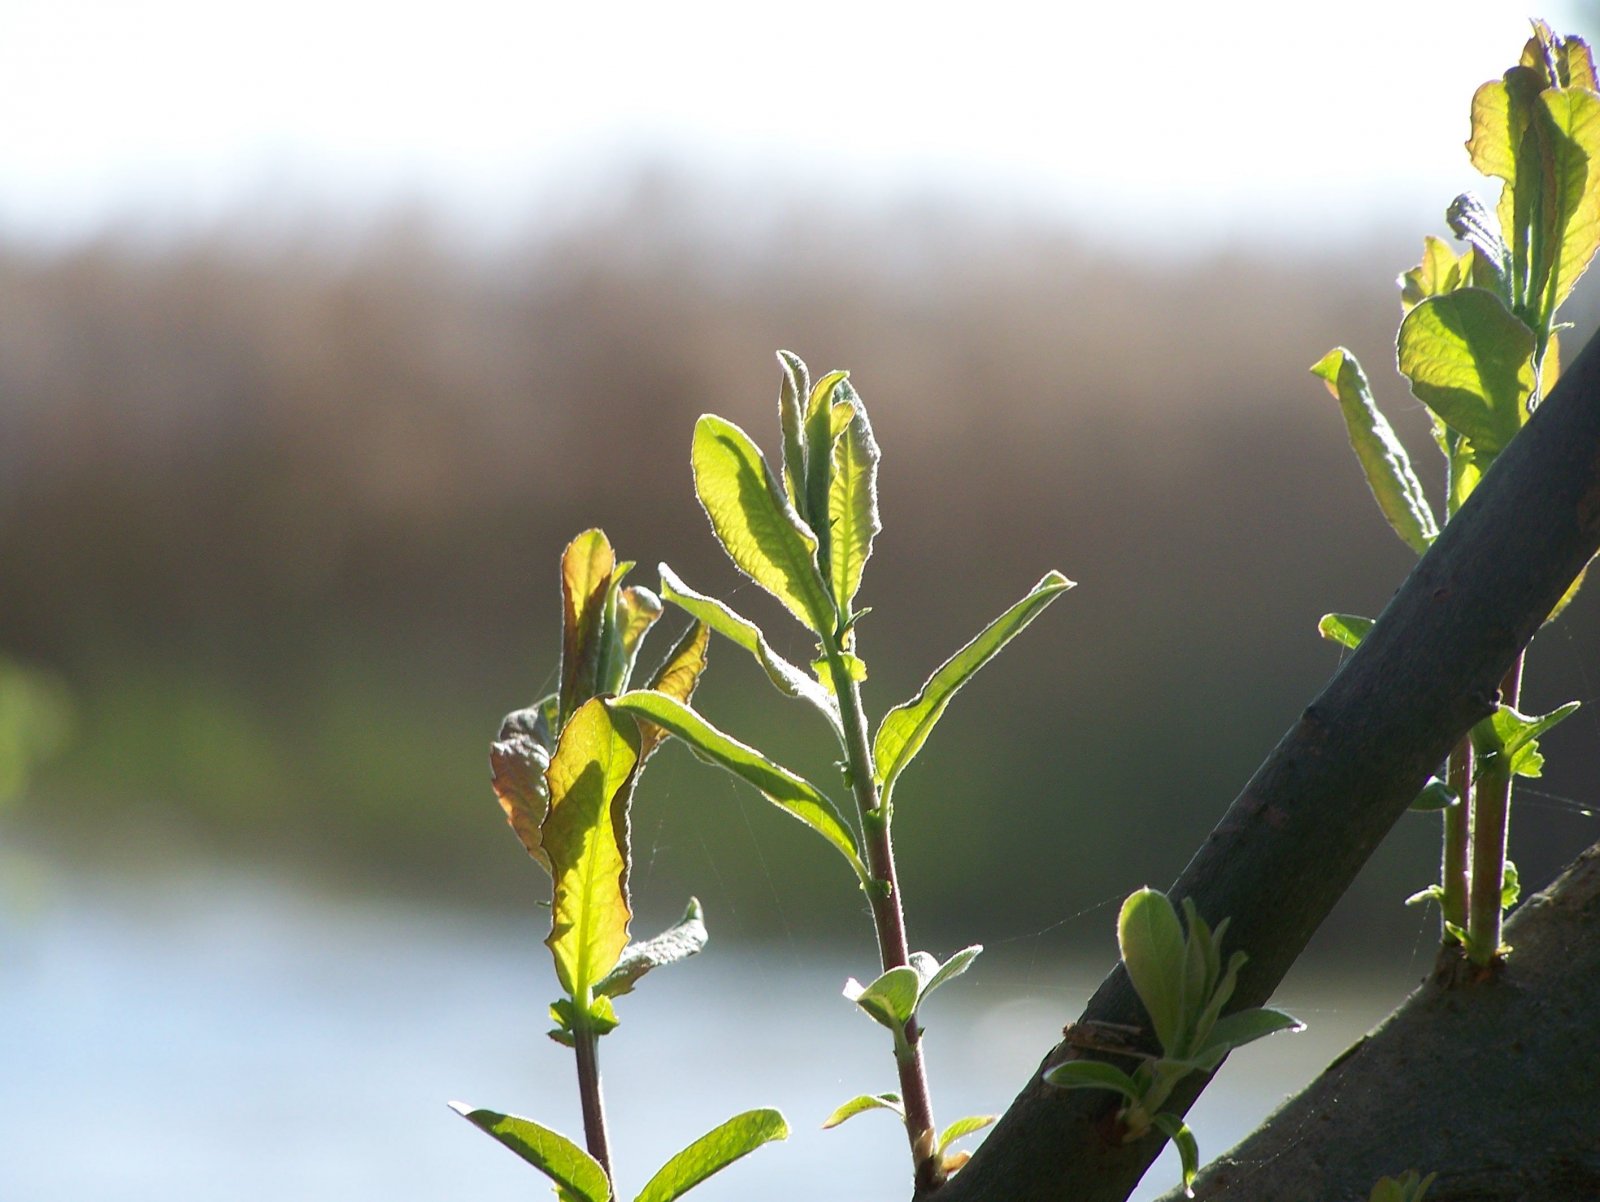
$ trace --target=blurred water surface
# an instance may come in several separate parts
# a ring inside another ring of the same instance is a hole
[[[569,1053],[545,1039],[545,1004],[555,994],[538,914],[516,923],[483,913],[337,899],[262,878],[198,869],[155,886],[8,860],[0,922],[0,1123],[7,1149],[0,1161],[0,1197],[10,1202],[338,1199],[343,1202],[540,1197],[537,1174],[445,1110],[447,1098],[523,1113],[575,1135],[580,1131]],[[738,946],[714,939],[704,955],[654,977],[619,1006],[624,1024],[601,1048],[624,1197],[676,1149],[733,1112],[758,1105],[779,1105],[795,1130],[789,1144],[766,1149],[698,1189],[699,1202],[748,1198],[904,1198],[903,1144],[888,1115],[868,1115],[826,1134],[816,1124],[845,1097],[892,1088],[892,1067],[877,1030],[837,995],[845,975],[870,973],[869,949],[786,943]],[[1021,946],[999,949],[928,1009],[931,1067],[941,1117],[1002,1110],[1065,1021],[1077,1014],[1106,962],[1048,963]],[[1292,981],[1279,1000],[1311,1022],[1310,1032],[1241,1052],[1190,1118],[1205,1153],[1218,1154],[1400,998],[1406,981]],[[1163,1160],[1136,1197],[1152,1198],[1176,1181],[1176,1167]]]

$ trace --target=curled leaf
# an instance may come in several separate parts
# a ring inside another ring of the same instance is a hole
[[[708,939],[700,903],[691,897],[682,919],[656,937],[626,946],[616,965],[595,987],[595,994],[616,997],[630,993],[641,978],[654,969],[695,955],[703,949]]]
[[[832,1112],[822,1124],[824,1130],[833,1128],[859,1114],[876,1109],[889,1110],[904,1119],[905,1111],[899,1095],[894,1093],[886,1093],[877,1095],[861,1095],[844,1103]]]

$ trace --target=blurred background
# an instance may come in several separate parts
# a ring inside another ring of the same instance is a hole
[[[505,827],[487,783],[486,748],[502,714],[548,691],[558,650],[557,555],[573,533],[598,524],[652,585],[658,560],[773,628],[787,654],[811,658],[798,629],[721,558],[693,498],[687,454],[694,417],[715,410],[776,451],[777,347],[852,373],[882,444],[882,534],[863,589],[867,705],[880,714],[1051,567],[1079,583],[959,698],[900,789],[899,855],[915,942],[942,954],[980,940],[990,951],[929,1026],[942,1112],[1001,1109],[1112,960],[1115,902],[1141,884],[1166,885],[1340,657],[1314,633],[1324,611],[1378,612],[1413,560],[1371,505],[1333,402],[1306,369],[1337,343],[1357,353],[1430,486],[1439,481],[1424,414],[1394,372],[1395,284],[1458,191],[1484,188],[1463,153],[1471,91],[1514,61],[1528,29],[1519,8],[1483,0],[1291,10],[1263,3],[1147,4],[1128,14],[817,3],[795,13],[721,4],[574,6],[471,0],[409,14],[362,0],[221,11],[193,0],[12,0],[0,14],[0,873],[0,1198],[248,1198],[511,1198],[539,1182],[441,1107],[452,1095],[578,1129],[567,1054],[545,1040],[547,883]],[[655,760],[634,809],[636,930],[651,933],[700,896],[712,949],[626,1001],[607,1065],[628,1182],[734,1108],[774,1102],[789,1110],[801,1147],[765,1153],[696,1197],[800,1197],[845,1179],[864,1197],[902,1193],[899,1136],[870,1117],[823,1138],[814,1125],[845,1096],[889,1087],[890,1060],[835,988],[874,971],[864,907],[830,851],[744,789],[671,747]],[[1303,1044],[1248,1061],[1193,1122],[1213,1154],[1406,992],[1429,964],[1436,917],[1399,904],[1435,874],[1437,820],[1412,815],[1394,832],[1283,995],[1313,1026]],[[1550,736],[1547,776],[1519,793],[1512,853],[1535,888],[1593,838],[1600,709]],[[724,644],[699,698],[713,720],[817,780],[833,778],[815,727]],[[1586,594],[1534,647],[1527,706],[1597,698],[1600,602]],[[1597,325],[1592,280],[1568,304],[1570,354]],[[1543,12],[1562,30],[1595,28],[1591,12],[1570,4]]]

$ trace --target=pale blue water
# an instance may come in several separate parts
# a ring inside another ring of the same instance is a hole
[[[100,883],[76,872],[6,859],[0,889],[0,1202],[211,1202],[516,1200],[549,1196],[536,1172],[445,1109],[450,1098],[527,1115],[579,1135],[570,1053],[546,1039],[545,1005],[556,993],[537,915],[520,924],[487,916],[307,896],[303,890],[217,871],[154,883]],[[905,1143],[891,1116],[869,1113],[830,1133],[816,1126],[844,1098],[894,1088],[892,1064],[878,1029],[837,995],[844,976],[871,972],[869,949],[738,947],[714,942],[699,958],[656,974],[618,1006],[624,1023],[601,1047],[622,1195],[629,1198],[671,1153],[738,1109],[776,1104],[795,1132],[697,1189],[697,1202],[830,1197],[843,1201],[905,1199]],[[940,1119],[1003,1109],[1064,1023],[1078,1012],[1104,965],[1048,969],[993,957],[927,1005],[930,1066]],[[1189,1119],[1207,1155],[1222,1151],[1404,993],[1398,981],[1382,992],[1308,989],[1279,1000],[1312,1022],[1311,1034],[1277,1037],[1237,1056]],[[1137,1197],[1151,1198],[1176,1182],[1176,1168],[1163,1160]]]

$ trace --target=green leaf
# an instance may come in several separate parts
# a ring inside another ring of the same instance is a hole
[[[1472,732],[1473,748],[1482,756],[1502,755],[1506,757],[1507,770],[1514,774],[1536,778],[1542,773],[1543,757],[1539,750],[1538,738],[1578,709],[1579,702],[1570,702],[1545,715],[1528,716],[1506,705],[1500,705],[1492,715],[1475,726]]]
[[[1409,810],[1417,812],[1432,812],[1451,808],[1459,804],[1459,798],[1446,782],[1436,777],[1432,776],[1409,806]]]
[[[1192,1186],[1199,1170],[1199,1157],[1197,1141],[1182,1119],[1172,1114],[1164,1112],[1153,1116],[1152,1124],[1170,1138],[1179,1151],[1182,1168],[1183,1189],[1187,1197],[1194,1197]]]
[[[830,576],[831,535],[827,521],[830,505],[833,436],[832,419],[836,389],[847,377],[847,371],[831,371],[814,384],[809,395],[803,420],[803,435],[806,447],[806,494],[804,512],[810,515],[819,543],[816,561],[825,577]]]
[[[628,940],[629,909],[626,890],[627,849],[613,815],[613,801],[630,785],[638,754],[639,735],[633,721],[618,721],[600,698],[583,704],[566,724],[548,771],[551,804],[542,828],[543,846],[551,864],[554,885],[551,932],[546,942],[554,957],[558,978],[570,997],[581,998],[615,966]]]
[[[1398,338],[1398,369],[1410,380],[1413,393],[1452,429],[1470,441],[1479,458],[1480,468],[1502,450],[1527,419],[1527,403],[1535,388],[1534,335],[1492,292],[1477,288],[1468,288],[1422,301],[1403,319]]]
[[[626,947],[616,965],[595,987],[595,994],[613,997],[621,996],[631,992],[640,978],[657,967],[676,962],[698,953],[706,944],[708,937],[700,904],[697,899],[691,898],[682,918],[674,925],[655,937]]]
[[[605,674],[600,691],[608,694],[622,691],[627,687],[644,637],[663,613],[661,600],[649,589],[639,586],[615,589],[614,611],[609,617],[608,641],[609,645],[605,661]],[[618,572],[613,581],[621,580]]]
[[[1356,359],[1342,347],[1332,351],[1310,369],[1323,381],[1340,406],[1351,444],[1378,507],[1398,536],[1420,556],[1438,535],[1438,526],[1407,454],[1386,418],[1377,408],[1366,377]]]
[[[564,551],[561,566],[563,605],[563,639],[560,677],[559,723],[564,726],[579,706],[600,692],[600,668],[604,652],[603,627],[615,564],[614,553],[603,531],[593,528],[577,536]]]
[[[781,1113],[774,1109],[755,1109],[735,1116],[698,1139],[670,1159],[651,1179],[637,1197],[636,1202],[671,1202],[705,1180],[768,1142],[787,1139],[789,1128]]]
[[[492,787],[512,829],[532,858],[550,873],[550,861],[542,846],[541,826],[548,810],[549,792],[545,776],[551,756],[536,732],[541,712],[536,707],[511,713],[503,721],[497,739],[491,743],[490,758]]]
[[[858,683],[866,681],[869,677],[865,662],[851,652],[839,652],[837,658],[839,664],[849,679]],[[832,662],[826,655],[813,660],[811,666],[814,677],[818,682],[832,696],[837,697],[837,689],[834,677]]]
[[[1542,120],[1549,178],[1544,182],[1546,206],[1542,215],[1543,237],[1553,249],[1549,254],[1548,279],[1542,290],[1542,317],[1548,327],[1558,306],[1570,295],[1572,288],[1600,246],[1600,175],[1590,174],[1599,169],[1600,161],[1600,96],[1582,89],[1547,90],[1540,95],[1536,119]]]
[[[904,1119],[905,1113],[903,1104],[898,1094],[892,1093],[886,1093],[878,1095],[861,1095],[846,1102],[833,1111],[822,1124],[822,1129],[830,1129],[839,1125],[858,1114],[877,1109],[889,1110]]]
[[[875,1020],[901,1037],[917,1006],[920,980],[915,968],[907,966],[897,966],[886,971],[870,984],[864,987],[852,977],[847,982],[842,994]]]
[[[1407,312],[1424,299],[1453,291],[1463,285],[1465,268],[1462,258],[1442,240],[1428,234],[1424,239],[1424,252],[1419,264],[1405,272],[1400,278],[1403,311]],[[1343,351],[1340,347],[1311,370],[1321,375],[1318,369]]]
[[[707,666],[710,629],[705,623],[697,621],[692,624],[651,677],[645,688],[674,698],[688,705]],[[667,736],[667,732],[649,722],[640,725],[641,738],[640,763],[644,762]]]
[[[930,976],[925,978],[920,990],[919,1003],[941,985],[963,974],[983,950],[982,944],[975,944],[961,950],[954,954]]]
[[[779,407],[783,446],[783,481],[787,497],[804,519],[808,520],[804,511],[805,447],[802,429],[804,404],[810,390],[809,374],[805,363],[791,352],[781,350],[777,352],[781,371]]]
[[[1183,1054],[1192,1054],[1196,1049],[1207,1047],[1211,1041],[1211,1035],[1220,1019],[1221,1012],[1236,990],[1238,972],[1249,959],[1244,951],[1235,951],[1229,958],[1227,966],[1204,1009],[1193,1021],[1193,1032],[1190,1046],[1182,1049]]]
[[[998,1120],[999,1115],[983,1115],[981,1116],[968,1116],[957,1120],[948,1126],[940,1136],[937,1146],[937,1154],[942,1157],[952,1143],[966,1136],[986,1128]]]
[[[730,558],[745,574],[780,601],[801,622],[819,635],[834,628],[835,618],[830,598],[818,569],[818,538],[804,523],[779,486],[758,449],[742,429],[712,414],[698,420],[693,437],[692,458],[697,495],[717,536]]]
[[[1128,896],[1120,911],[1118,925],[1119,947],[1129,978],[1149,1015],[1161,1047],[1170,1053],[1178,1053],[1186,1023],[1182,1008],[1186,954],[1185,941],[1176,911],[1165,894],[1147,887]]]
[[[1503,866],[1503,880],[1501,894],[1501,907],[1503,911],[1515,906],[1521,895],[1520,876],[1515,864],[1511,860],[1506,859]]]
[[[1429,901],[1442,903],[1444,891],[1440,885],[1434,884],[1407,897],[1404,904],[1408,906],[1428,904]]]
[[[887,808],[891,792],[899,775],[919,751],[956,692],[1061,593],[1075,585],[1057,571],[1048,572],[1032,590],[935,671],[914,697],[889,711],[880,724],[874,740],[873,754],[881,802]]]
[[[766,758],[758,751],[727,736],[677,699],[649,691],[634,691],[612,701],[612,707],[652,721],[685,741],[698,754],[756,787],[768,800],[812,828],[844,855],[864,884],[870,879],[858,853],[855,837],[830,800],[809,782]]]
[[[1369,633],[1375,624],[1373,619],[1350,614],[1332,613],[1323,616],[1318,622],[1318,631],[1322,638],[1351,650],[1356,649]]]
[[[834,394],[850,409],[848,425],[833,443],[828,515],[831,537],[828,559],[829,576],[835,608],[841,616],[848,616],[861,583],[864,567],[871,553],[873,540],[881,528],[877,503],[877,473],[880,454],[863,404],[847,381],[839,381]]]
[[[1131,1102],[1137,1102],[1141,1096],[1140,1088],[1129,1075],[1112,1065],[1096,1060],[1078,1059],[1065,1062],[1046,1071],[1042,1078],[1049,1084],[1064,1089],[1106,1089],[1120,1094]]]
[[[836,732],[842,733],[836,700],[816,679],[774,651],[757,625],[738,614],[725,604],[690,588],[681,581],[665,563],[660,568],[663,596],[715,631],[750,653],[760,664],[775,687],[787,697],[805,699],[822,712]]]
[[[460,1102],[450,1102],[450,1108],[487,1133],[545,1174],[559,1189],[584,1202],[607,1202],[611,1197],[610,1184],[603,1169],[595,1159],[565,1136],[528,1119],[470,1107]]]
[[[1209,1046],[1220,1046],[1230,1051],[1280,1031],[1303,1031],[1306,1025],[1289,1014],[1270,1008],[1253,1008],[1222,1016],[1212,1027],[1208,1041]]]

